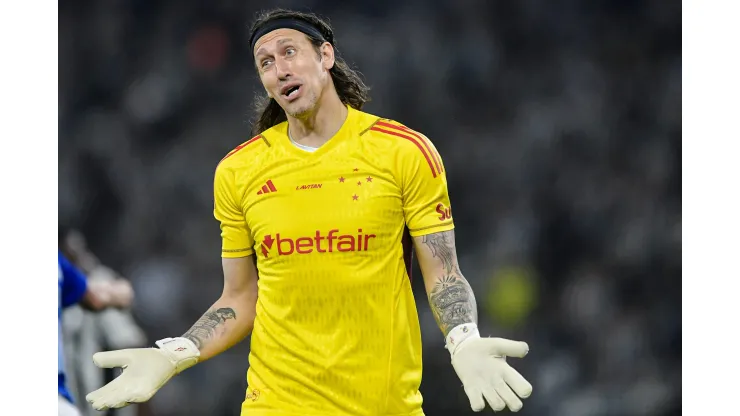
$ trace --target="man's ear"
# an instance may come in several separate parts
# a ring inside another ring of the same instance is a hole
[[[334,67],[335,61],[335,51],[332,45],[328,42],[324,42],[319,48],[319,52],[322,64],[325,70],[329,70]]]

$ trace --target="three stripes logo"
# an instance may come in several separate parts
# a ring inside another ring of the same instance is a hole
[[[272,181],[273,180],[268,180],[265,185],[263,185],[261,189],[257,192],[257,195],[267,194],[273,192],[277,192],[277,190],[275,186]]]

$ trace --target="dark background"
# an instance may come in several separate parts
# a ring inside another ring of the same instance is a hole
[[[681,379],[681,3],[676,1],[597,0],[313,1],[254,2],[250,1],[72,0],[59,3],[59,223],[80,228],[102,260],[130,278],[138,294],[134,314],[152,340],[182,334],[221,294],[219,228],[212,216],[212,183],[215,166],[230,149],[248,139],[254,94],[262,92],[246,42],[248,24],[259,9],[281,6],[314,11],[332,19],[341,55],[360,69],[373,91],[366,111],[398,120],[430,137],[446,162],[462,270],[477,293],[482,334],[522,339],[530,343],[530,356],[512,363],[534,384],[534,393],[520,414],[558,416],[680,415]],[[140,415],[238,415],[244,395],[248,342],[172,380],[149,404],[140,407]],[[424,341],[424,409],[428,416],[472,414],[426,301],[420,278],[415,281]]]

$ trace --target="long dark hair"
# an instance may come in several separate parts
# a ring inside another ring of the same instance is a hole
[[[319,39],[306,35],[318,53],[320,53],[320,46],[327,40],[335,49],[335,62],[330,72],[335,88],[341,101],[354,109],[361,110],[364,104],[370,101],[369,88],[363,81],[359,73],[351,68],[336,50],[336,43],[333,30],[328,21],[312,13],[307,13],[283,9],[276,9],[260,13],[251,27],[250,36],[267,23],[276,19],[287,18],[300,19],[316,27],[325,39]],[[286,114],[276,101],[259,92],[255,98],[255,105],[256,117],[252,126],[253,135],[256,135],[278,124],[287,120]]]

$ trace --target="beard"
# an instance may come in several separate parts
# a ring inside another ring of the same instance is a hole
[[[300,118],[309,114],[313,111],[316,106],[319,97],[313,92],[309,92],[295,102],[291,103],[287,103],[284,109],[285,113],[294,118]]]

